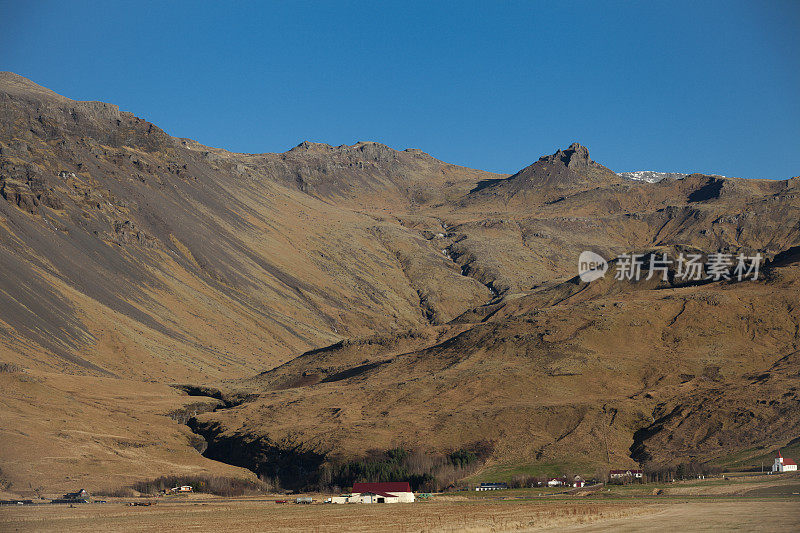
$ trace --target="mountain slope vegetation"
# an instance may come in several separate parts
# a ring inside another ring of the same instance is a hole
[[[718,463],[735,454],[755,457],[798,438],[798,277],[797,248],[800,243],[800,177],[782,181],[750,180],[695,174],[653,182],[625,179],[591,158],[578,142],[507,176],[447,164],[415,149],[399,151],[372,141],[340,146],[304,142],[283,153],[238,154],[175,136],[109,103],[72,101],[13,73],[0,73],[0,376],[3,386],[0,432],[0,469],[9,492],[115,487],[169,474],[250,476],[268,471],[286,485],[298,484],[298,464],[304,465],[303,482],[317,482],[327,466],[360,460],[376,450],[411,449],[440,456],[478,448],[486,465],[580,464],[587,469],[693,461]],[[575,278],[578,254],[585,249],[610,259],[625,253],[760,253],[769,261],[758,281],[674,282],[601,280],[587,284]],[[275,470],[277,456],[300,461]]]

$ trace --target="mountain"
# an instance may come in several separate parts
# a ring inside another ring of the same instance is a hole
[[[242,376],[298,351],[332,341],[339,336],[419,327],[431,320],[446,321],[487,299],[488,289],[466,277],[424,236],[378,214],[343,209],[329,200],[335,196],[358,202],[353,189],[370,198],[382,186],[393,203],[416,202],[420,196],[441,194],[446,180],[454,187],[487,174],[456,168],[415,152],[398,152],[374,143],[328,149],[305,144],[286,153],[239,157],[170,137],[155,126],[106,104],[76,102],[55,96],[14,75],[5,74],[2,92],[2,224],[3,268],[3,319],[25,342],[21,363],[36,357],[52,369],[88,370],[119,376],[143,375],[120,356],[133,353],[149,379],[166,374],[179,378]],[[231,338],[241,347],[220,360],[231,348]],[[348,168],[340,174],[326,174],[328,168]],[[330,155],[321,163],[320,150]],[[383,211],[376,202],[370,210]]]
[[[750,180],[695,174],[651,183],[623,178],[590,158],[588,150],[576,142],[508,177],[452,165],[414,149],[399,151],[372,141],[339,146],[304,142],[283,153],[238,154],[174,136],[111,104],[69,100],[11,72],[0,74],[0,354],[0,489],[15,493],[69,490],[77,483],[93,489],[110,489],[166,474],[195,473],[278,477],[286,487],[314,483],[334,465],[363,459],[378,450],[404,446],[433,454],[479,449],[483,467],[568,464],[588,470],[613,464],[741,461],[792,441],[797,408],[797,247],[800,243],[799,177],[784,181]],[[760,253],[770,262],[762,279],[740,283],[632,283],[606,279],[587,285],[575,279],[577,256],[586,249],[611,259],[625,253]]]
[[[517,194],[549,188],[568,189],[588,188],[618,181],[617,175],[605,167],[593,161],[589,157],[588,149],[576,142],[572,144],[565,150],[559,150],[553,155],[543,156],[536,162],[506,179],[488,180],[481,183],[472,193],[484,191],[484,194],[498,194],[512,197]]]
[[[598,465],[636,466],[635,459],[660,466],[692,461],[725,463],[733,454],[763,452],[794,441],[800,417],[796,337],[800,316],[797,310],[799,263],[771,269],[768,281],[667,288],[661,286],[612,281],[590,286],[571,279],[498,306],[482,320],[462,321],[427,346],[406,351],[407,342],[374,340],[307,353],[238,386],[256,396],[239,408],[200,415],[195,428],[209,440],[211,456],[291,481],[290,472],[274,470],[267,451],[290,438],[293,449],[308,447],[336,461],[365,456],[370,449],[408,448],[447,451],[491,445],[491,466],[511,468],[521,464],[565,465],[592,473]],[[247,442],[251,446],[230,447],[230,440]]]

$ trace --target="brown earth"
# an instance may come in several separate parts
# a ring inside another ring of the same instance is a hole
[[[792,532],[798,527],[799,502],[783,499],[768,500],[640,501],[631,500],[612,502],[581,499],[577,501],[507,501],[432,502],[420,504],[374,505],[278,505],[266,501],[193,500],[182,502],[161,502],[149,507],[132,507],[118,503],[69,507],[62,505],[30,506],[0,509],[0,524],[8,531],[83,531],[87,529],[109,531],[150,531],[179,524],[184,529],[251,531],[372,531],[383,529],[413,532],[556,531],[616,531],[637,532],[673,529],[684,531],[718,531],[722,530]]]
[[[83,531],[87,528],[108,531],[150,531],[177,524],[186,529],[212,530],[221,528],[237,531],[374,531],[378,529],[405,531],[522,531],[555,525],[563,526],[621,517],[632,517],[660,511],[663,507],[655,505],[638,507],[630,503],[622,504],[522,503],[509,504],[500,502],[441,503],[380,505],[283,505],[262,501],[223,501],[192,502],[161,502],[151,507],[131,507],[116,503],[80,507],[71,509],[61,505],[0,509],[0,524],[8,531]]]
[[[186,395],[169,384],[214,386],[249,400],[238,406],[197,415],[195,427],[211,439],[208,456],[215,456],[214,438],[355,459],[371,448],[417,446],[440,452],[487,441],[494,450],[488,464],[580,463],[598,466],[724,460],[733,454],[757,457],[798,440],[798,246],[800,242],[800,177],[784,181],[748,180],[696,174],[652,184],[625,180],[589,157],[588,149],[576,143],[508,177],[446,164],[418,150],[398,151],[371,141],[336,147],[305,142],[282,154],[237,154],[179,139],[109,103],[71,101],[12,73],[1,73],[0,86],[0,363],[6,363],[0,417],[0,489],[21,492],[95,488],[178,472],[251,473],[204,458],[193,446],[194,435],[167,415],[182,406],[217,400]],[[772,261],[758,282],[694,284],[600,281],[587,285],[573,278],[578,254],[588,248],[608,258],[632,251],[760,252]],[[240,450],[235,462],[259,469],[258,460]]]

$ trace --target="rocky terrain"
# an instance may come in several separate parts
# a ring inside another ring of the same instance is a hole
[[[279,477],[287,485],[313,481],[327,463],[363,458],[372,450],[406,447],[436,453],[482,448],[486,465],[568,464],[588,470],[615,465],[739,462],[796,441],[800,411],[798,349],[800,266],[800,177],[777,182],[702,175],[620,175],[591,159],[587,148],[575,143],[511,175],[498,175],[444,163],[416,149],[398,151],[372,141],[340,146],[304,142],[283,153],[237,154],[175,137],[111,104],[69,100],[10,72],[0,74],[0,279],[0,490],[15,492],[70,489],[77,483],[107,489],[165,474],[202,472],[252,477],[254,472]],[[577,257],[585,249],[610,259],[625,253],[761,253],[767,261],[758,280],[680,283],[672,270],[667,281],[577,280]]]
[[[630,172],[621,172],[617,175],[623,178],[638,181],[644,181],[650,183],[656,183],[665,179],[670,180],[682,179],[686,177],[687,174],[650,171],[634,171]]]

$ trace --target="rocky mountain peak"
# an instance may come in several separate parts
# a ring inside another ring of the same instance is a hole
[[[289,152],[314,151],[330,151],[334,149],[330,144],[307,141],[303,141],[296,146],[289,150]]]
[[[12,96],[34,98],[41,100],[62,101],[67,101],[68,99],[58,94],[51,90],[37,84],[29,79],[15,73],[3,70],[0,74],[0,93],[4,93]]]
[[[563,150],[559,149],[555,154],[540,157],[540,161],[551,162],[556,162],[560,161],[570,169],[575,171],[584,170],[588,168],[590,164],[595,162],[590,160],[588,149],[577,142],[573,142],[567,149]]]
[[[502,191],[509,196],[514,196],[522,192],[536,191],[550,189],[582,189],[594,187],[601,183],[619,179],[616,174],[604,166],[590,159],[588,148],[574,141],[567,149],[560,149],[553,154],[540,157],[537,161],[508,178],[480,183],[472,192],[487,191],[483,194]]]
[[[584,168],[588,166],[590,162],[589,153],[587,148],[575,142],[565,151],[563,153],[566,159],[567,166],[570,168]]]
[[[69,99],[12,72],[0,72],[0,101],[4,104],[0,108],[0,133],[11,139],[17,138],[16,143],[20,148],[14,152],[20,155],[29,151],[19,143],[43,139],[60,140],[79,138],[90,138],[103,145],[115,147],[127,146],[149,152],[167,148],[173,144],[172,139],[158,127],[128,112],[122,112],[117,105],[96,101],[80,101]],[[23,136],[11,134],[21,128]]]

